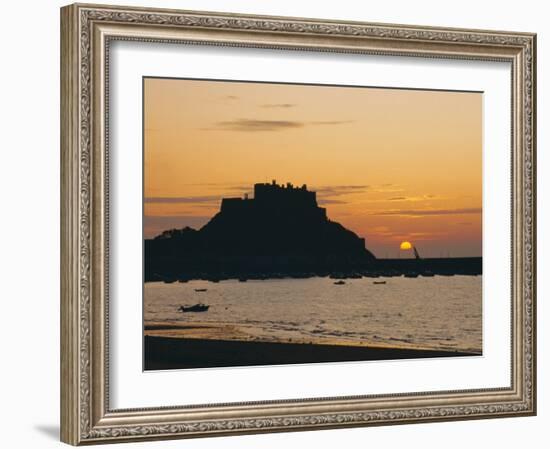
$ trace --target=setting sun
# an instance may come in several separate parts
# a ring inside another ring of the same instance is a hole
[[[403,250],[410,250],[412,248],[412,244],[409,242],[407,241],[405,241],[400,244],[400,249]]]

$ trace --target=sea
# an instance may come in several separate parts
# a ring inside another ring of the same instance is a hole
[[[473,352],[482,353],[482,276],[437,276],[430,277],[407,278],[403,277],[346,279],[344,285],[335,285],[335,279],[326,278],[249,280],[245,282],[226,280],[215,283],[204,280],[196,280],[185,283],[150,282],[144,285],[144,324],[180,323],[186,326],[193,323],[217,326],[233,325],[255,340],[270,341],[384,346]],[[178,307],[192,304],[203,303],[210,306],[208,311],[197,313],[182,313]],[[383,280],[386,284],[374,284]]]

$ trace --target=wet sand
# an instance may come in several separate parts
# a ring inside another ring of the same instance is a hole
[[[235,326],[218,326],[195,324],[184,325],[178,324],[150,324],[145,327],[144,348],[144,370],[152,370],[267,365],[332,362],[386,360],[466,356],[481,355],[474,353],[408,348],[357,345],[310,342],[284,342],[252,340],[245,332]]]

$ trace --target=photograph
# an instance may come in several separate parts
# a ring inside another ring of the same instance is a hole
[[[339,85],[152,77],[143,77],[143,370],[178,369],[483,356],[482,313],[483,91],[393,88],[389,86]]]

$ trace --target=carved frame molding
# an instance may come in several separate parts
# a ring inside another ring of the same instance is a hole
[[[526,415],[536,414],[535,276],[536,244],[535,128],[536,38],[534,34],[318,20],[76,4],[61,9],[62,42],[61,107],[62,222],[61,319],[61,411],[62,441],[78,444],[297,430]],[[512,115],[511,126],[512,160],[512,371],[511,388],[500,389],[335,398],[308,398],[295,400],[131,410],[110,410],[108,376],[108,127],[108,65],[109,45],[113,40],[129,40],[310,51],[324,51],[424,57],[509,61],[512,67]]]

